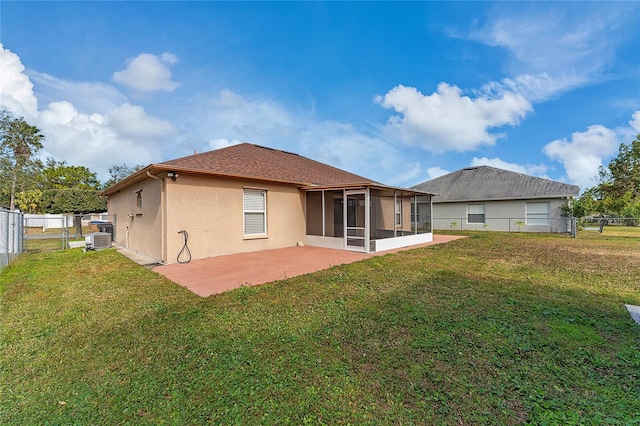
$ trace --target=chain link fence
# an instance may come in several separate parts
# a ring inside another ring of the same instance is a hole
[[[0,271],[24,250],[23,243],[23,215],[21,212],[5,210],[0,210]]]
[[[62,250],[74,247],[84,247],[85,235],[97,232],[108,232],[112,234],[112,242],[115,236],[114,231],[115,216],[104,214],[88,214],[64,215],[46,214],[42,215],[24,214],[24,251],[31,252],[36,252]]]
[[[559,233],[573,234],[575,227],[575,218],[565,217],[553,218],[541,220],[533,220],[525,218],[494,218],[484,216],[481,218],[477,218],[477,222],[471,221],[470,223],[471,218],[464,217],[460,218],[433,218],[433,230],[481,231],[522,232]]]
[[[577,220],[578,231],[588,233],[600,233],[604,235],[613,236],[633,237],[640,238],[640,218],[606,217],[591,216]]]

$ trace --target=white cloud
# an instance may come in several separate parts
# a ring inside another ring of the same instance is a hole
[[[38,109],[38,101],[33,92],[33,85],[29,78],[25,73],[25,68],[20,59],[16,54],[7,49],[0,43],[0,105],[15,114],[24,117],[27,121],[31,121],[37,117]]]
[[[86,166],[92,171],[97,173],[101,179],[107,178],[108,167],[114,164],[147,164],[161,159],[162,146],[160,142],[174,135],[176,131],[170,123],[147,115],[141,107],[126,104],[105,114],[81,114],[69,101],[51,103],[41,114],[38,123],[46,137],[44,150],[46,155],[59,159],[66,160],[69,164]]]
[[[539,74],[521,74],[512,78],[505,78],[498,82],[491,82],[482,86],[478,93],[492,93],[495,95],[499,95],[503,93],[518,93],[531,102],[540,102],[548,99],[572,89],[583,85],[589,82],[589,78],[583,75],[575,74],[569,74],[552,77],[547,72]]]
[[[111,111],[105,115],[105,125],[117,131],[119,135],[132,140],[141,141],[160,139],[174,134],[175,130],[174,126],[168,122],[148,115],[141,106],[133,105],[127,103]]]
[[[543,164],[533,165],[535,164],[527,164],[523,165],[515,163],[510,163],[496,157],[494,158],[480,157],[482,158],[474,157],[469,166],[479,166],[484,165],[502,169],[524,174],[546,178],[548,178],[547,174],[547,166]]]
[[[413,181],[420,173],[420,169],[416,170],[415,158],[407,160],[402,158],[401,153],[390,143],[375,137],[366,135],[359,132],[350,124],[333,121],[311,121],[303,131],[299,142],[295,141],[295,136],[293,142],[299,146],[293,151],[314,159],[371,179],[381,179],[385,184],[399,185],[407,181]],[[399,169],[403,173],[398,173]]]
[[[98,82],[79,82],[63,80],[47,74],[29,70],[28,75],[33,82],[37,91],[39,101],[45,105],[54,102],[66,101],[72,103],[80,112],[89,113],[95,112],[103,114],[127,102],[127,97],[111,85]]]
[[[573,5],[551,6],[539,9],[536,5],[523,9],[519,3],[516,10],[506,3],[496,7],[487,24],[473,29],[469,37],[490,46],[504,48],[510,55],[510,60],[505,65],[511,77],[493,85],[503,85],[506,89],[524,94],[530,101],[542,101],[574,88],[602,80],[615,55],[617,45],[626,37],[634,34],[624,27],[629,10],[625,4],[612,4],[604,8],[599,5],[580,4]]]
[[[115,72],[113,76],[113,80],[124,85],[137,92],[144,93],[148,93],[158,91],[163,91],[172,92],[180,85],[172,80],[172,74],[169,66],[177,63],[177,58],[173,55],[169,53],[164,53],[158,56],[150,54],[144,53],[132,59],[126,60],[127,68],[121,71]]]
[[[45,110],[38,111],[38,92],[34,93],[34,87],[19,57],[0,45],[1,79],[0,102],[2,106],[23,117],[29,122],[39,127],[45,137],[42,157],[50,156],[58,160],[63,160],[72,165],[82,165],[97,173],[100,179],[107,179],[110,165],[122,163],[137,164],[161,160],[163,144],[175,136],[177,130],[170,122],[148,115],[141,106],[131,104],[115,89],[105,84],[67,81],[30,70],[37,82],[36,88],[41,88],[46,96],[57,100],[49,103]],[[73,102],[82,103],[82,111]]]
[[[451,173],[450,171],[441,168],[436,166],[437,167],[432,167],[427,169],[428,177],[429,180],[431,180],[444,175]]]
[[[501,135],[489,131],[506,125],[516,126],[532,109],[532,105],[521,95],[504,91],[498,97],[485,94],[474,98],[464,96],[458,87],[440,83],[435,93],[425,96],[415,88],[398,85],[387,93],[384,97],[379,96],[374,100],[386,108],[392,108],[401,115],[392,116],[388,121],[385,128],[386,133],[391,136],[396,136],[406,143],[419,146],[433,152],[442,152],[453,150],[461,152],[474,150],[483,145],[493,145]]]
[[[199,145],[198,150],[219,148],[242,141],[271,147],[297,153],[313,159],[386,184],[395,185],[408,185],[424,173],[414,157],[404,158],[402,152],[390,142],[361,132],[350,124],[336,121],[318,120],[308,111],[289,111],[276,102],[266,99],[250,99],[226,88],[214,96],[189,103],[190,107],[205,115],[194,115],[193,121],[186,125],[192,132],[183,144],[185,155],[194,151],[193,140],[208,141]]]
[[[543,147],[543,152],[551,159],[561,162],[564,166],[568,180],[584,189],[592,186],[596,183],[594,179],[597,175],[598,169],[602,164],[602,160],[614,154],[618,146],[618,141],[615,132],[601,125],[593,125],[588,127],[587,132],[576,132],[572,134],[570,142],[565,138],[553,141]]]
[[[640,111],[636,111],[632,114],[632,118],[629,122],[630,125],[635,131],[640,132]]]
[[[217,139],[210,140],[208,143],[208,148],[209,150],[213,150],[217,149],[224,148],[242,143],[241,141],[237,140],[229,140],[225,138],[215,138]]]

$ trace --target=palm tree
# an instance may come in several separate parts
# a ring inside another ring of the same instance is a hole
[[[15,118],[11,113],[3,109],[0,113],[0,157],[7,166],[10,179],[10,209],[15,210],[15,201],[16,189],[19,175],[30,165],[33,163],[32,157],[43,147],[42,142],[45,137],[40,132],[38,128],[29,124],[21,117]]]

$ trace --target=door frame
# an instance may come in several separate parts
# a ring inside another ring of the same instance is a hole
[[[344,248],[347,250],[370,253],[370,195],[368,187],[367,189],[349,190],[344,190],[343,197],[343,214]],[[359,207],[358,202],[361,198],[360,197],[354,198],[351,196],[364,195],[364,201],[364,227],[353,226],[349,226],[350,221],[348,199],[356,199],[356,210],[350,214],[356,214],[355,220],[356,226]],[[349,244],[350,240],[362,241],[362,246],[358,245]],[[350,231],[353,235],[349,235]]]

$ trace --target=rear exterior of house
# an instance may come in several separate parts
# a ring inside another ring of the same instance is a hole
[[[188,235],[188,247],[194,259],[237,253],[282,248],[305,244],[367,252],[378,251],[432,241],[432,235],[426,207],[430,216],[431,195],[419,191],[388,187],[359,176],[295,154],[249,144],[242,144],[149,166],[102,192],[108,196],[108,212],[116,217],[115,226],[116,243],[163,263],[175,263],[184,244],[184,230]],[[419,201],[422,205],[423,223],[420,228],[413,210]]]
[[[433,203],[433,229],[452,229],[539,232],[570,232],[570,220],[564,214],[562,206],[579,194],[580,187],[487,166],[465,168],[415,186],[413,189],[437,193]]]

